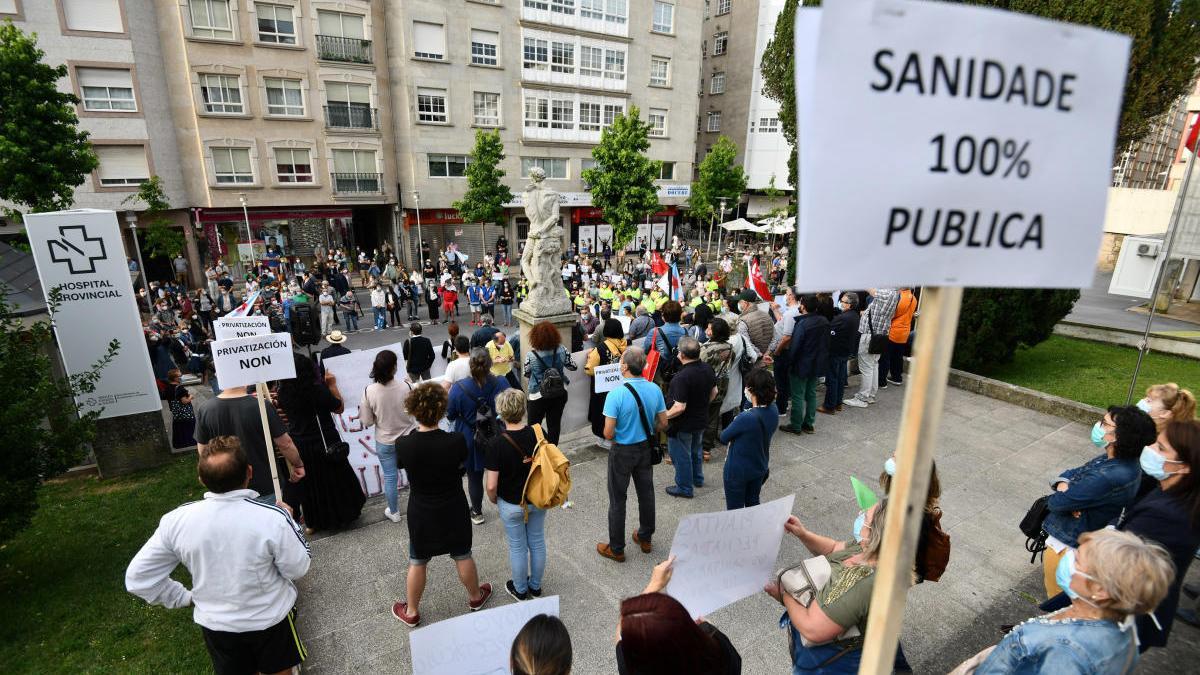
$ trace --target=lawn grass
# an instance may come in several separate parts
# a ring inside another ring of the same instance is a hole
[[[980,375],[1100,407],[1124,404],[1137,356],[1137,349],[1054,335],[1035,347],[1018,350],[1013,362],[982,370]],[[1151,352],[1143,361],[1134,398],[1139,400],[1147,387],[1156,383],[1173,382],[1194,390],[1200,385],[1200,360]]]
[[[4,629],[0,631],[0,673],[98,673],[129,672],[190,673],[211,671],[199,627],[193,623],[191,609],[168,610],[149,605],[124,590],[125,566],[157,526],[160,516],[179,505],[199,498],[204,491],[197,481],[195,453],[186,454],[164,467],[121,478],[102,480],[92,476],[58,480],[45,485],[40,492],[40,506],[30,527],[0,549],[0,615]],[[181,567],[175,577],[190,584]]]

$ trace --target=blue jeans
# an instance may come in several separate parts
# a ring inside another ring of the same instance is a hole
[[[386,308],[378,307],[373,308],[376,329],[382,329],[386,327]]]
[[[779,623],[789,632],[790,643],[792,647],[793,675],[808,675],[845,674],[850,675],[858,673],[863,649],[854,649],[837,658],[837,654],[843,649],[833,644],[814,647],[804,647],[800,637],[785,611]]]
[[[675,484],[683,494],[692,495],[694,487],[700,487],[704,485],[703,466],[703,430],[678,432],[673,436],[668,436],[668,449],[675,471]]]
[[[518,504],[512,504],[502,499],[498,499],[497,504],[505,529],[508,545],[513,584],[518,593],[526,593],[530,588],[541,590],[547,556],[544,533],[545,519],[545,511],[531,504],[527,505],[529,518],[526,523],[523,508]]]
[[[512,304],[500,304],[501,312],[501,317],[503,318],[505,325],[512,324]]]
[[[345,327],[347,331],[358,331],[358,325],[357,314],[352,310],[343,310],[343,316],[345,323]]]
[[[760,504],[760,492],[766,475],[752,475],[732,466],[727,462],[724,469],[724,490],[727,510],[755,506]]]
[[[398,471],[395,444],[384,444],[377,440],[375,445],[383,476],[383,488],[389,511],[394,514],[398,513]]]
[[[828,410],[832,410],[843,402],[844,394],[848,379],[848,356],[829,356],[829,367],[826,377],[826,390],[823,407]]]

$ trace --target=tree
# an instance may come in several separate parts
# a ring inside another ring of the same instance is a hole
[[[659,209],[656,182],[660,174],[661,162],[649,159],[645,154],[649,147],[649,124],[639,119],[639,108],[631,106],[628,113],[616,116],[612,125],[602,131],[600,143],[591,151],[596,167],[582,171],[582,180],[589,185],[593,205],[601,209],[606,220],[613,227],[614,239],[611,246],[615,250],[622,250],[635,236],[638,223]]]
[[[36,212],[67,209],[72,205],[74,188],[84,182],[86,176],[98,166],[98,161],[88,142],[88,134],[76,128],[78,121],[74,108],[80,99],[57,88],[58,82],[69,74],[66,65],[50,66],[43,62],[44,52],[37,48],[36,35],[27,35],[6,20],[0,27],[0,198]],[[4,209],[12,218],[20,218],[18,210]]]
[[[504,204],[512,201],[514,197],[510,189],[501,180],[507,173],[498,167],[504,159],[503,144],[498,131],[477,130],[471,162],[467,165],[466,172],[468,188],[463,198],[452,204],[466,222],[498,223],[503,221],[505,211]]]
[[[735,203],[747,186],[747,177],[742,167],[736,163],[737,147],[728,137],[721,135],[699,165],[698,180],[693,183],[688,203],[691,214],[699,223],[709,222],[719,210],[719,202],[724,197],[728,203]]]
[[[1180,96],[1186,95],[1195,80],[1200,52],[1200,0],[963,0],[971,4],[990,6],[1075,23],[1088,25],[1132,36],[1132,44],[1121,115],[1117,132],[1116,153],[1146,135],[1152,123],[1159,119]],[[1069,312],[1080,294],[1074,290],[1012,289],[967,289],[964,294],[953,363],[957,367],[975,370],[1011,360],[1018,349],[1047,339],[1053,326]],[[776,23],[775,32],[764,53],[762,61],[765,94],[781,104],[780,118],[783,131],[794,151],[796,144],[796,118],[793,57],[793,23],[798,0],[788,0]],[[789,159],[789,176],[796,183],[795,151]],[[820,5],[819,0],[805,0],[804,5]]]
[[[146,204],[146,209],[144,213],[147,224],[145,232],[140,239],[144,252],[151,256],[170,257],[181,252],[185,244],[185,237],[180,231],[171,227],[169,219],[165,217],[165,212],[171,209],[158,176],[152,176],[149,180],[141,184],[136,193],[127,197],[122,203],[139,202]]]
[[[90,370],[65,378],[57,377],[53,372],[50,354],[55,350],[50,322],[41,320],[26,327],[7,302],[8,288],[0,282],[0,543],[6,542],[29,524],[37,508],[37,488],[42,481],[60,474],[83,459],[94,434],[94,425],[100,411],[80,414],[74,397],[93,392],[102,369],[112,361],[121,345],[114,339],[109,345],[106,353]],[[50,313],[52,318],[57,308],[59,293],[56,289],[51,292]]]

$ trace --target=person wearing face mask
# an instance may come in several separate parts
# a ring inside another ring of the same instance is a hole
[[[1133,617],[1150,611],[1162,601],[1175,577],[1168,554],[1162,547],[1127,532],[1105,529],[1081,535],[1079,550],[1069,550],[1056,566],[1056,583],[1070,599],[1070,605],[1058,611],[1030,619],[1014,628],[1000,643],[981,652],[956,668],[951,674],[996,675],[1014,673],[1087,673],[1095,675],[1122,675],[1133,673],[1138,657],[1139,636],[1133,625]]]
[[[1196,399],[1190,390],[1180,388],[1177,383],[1164,383],[1150,386],[1146,391],[1145,397],[1136,403],[1137,407],[1150,415],[1155,422],[1158,431],[1162,432],[1170,421],[1178,421],[1183,422],[1195,419],[1196,415]]]
[[[1135,500],[1141,480],[1138,460],[1144,447],[1153,441],[1155,435],[1154,424],[1149,415],[1133,406],[1114,406],[1109,408],[1102,420],[1093,427],[1091,437],[1093,444],[1105,451],[1083,465],[1064,471],[1050,483],[1054,490],[1047,504],[1049,511],[1042,528],[1048,535],[1043,556],[1044,582],[1047,598],[1059,593],[1055,575],[1060,558],[1066,550],[1076,547],[1079,534],[1102,528]]]
[[[925,581],[938,581],[948,565],[950,550],[950,537],[940,526],[942,511],[940,507],[940,480],[935,461],[931,465],[929,483],[918,542],[914,571],[915,583],[921,583]],[[896,474],[897,464],[894,452],[884,463],[884,468],[879,477],[882,492],[886,497],[890,492],[890,485]],[[853,538],[863,540],[869,533],[862,528],[869,509],[860,512],[852,527]]]

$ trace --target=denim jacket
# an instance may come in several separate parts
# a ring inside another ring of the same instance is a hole
[[[564,347],[560,346],[553,352],[538,350],[532,350],[527,354],[524,365],[524,376],[528,383],[528,394],[540,394],[540,389],[542,377],[546,369],[556,366],[562,376],[564,385],[568,385],[570,381],[567,375],[566,370],[576,370],[577,366]]]
[[[1078,538],[1082,533],[1103,528],[1134,500],[1141,478],[1141,471],[1137,459],[1110,459],[1103,453],[1082,466],[1064,471],[1052,484],[1067,480],[1068,488],[1065,492],[1052,492],[1048,504],[1050,512],[1043,524],[1043,529],[1049,534],[1071,547],[1076,547]],[[1078,518],[1073,515],[1075,511],[1082,512]]]
[[[983,663],[974,671],[975,675],[1035,675],[1040,673],[1106,675],[1122,675],[1133,672],[1139,656],[1133,629],[1122,631],[1118,624],[1102,620],[1053,619],[1049,615],[1031,619],[1016,627],[1004,637]]]

